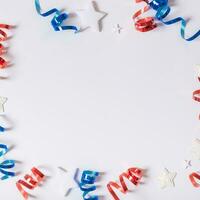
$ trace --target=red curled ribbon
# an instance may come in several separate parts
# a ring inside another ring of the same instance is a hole
[[[198,101],[196,102],[200,102],[200,89],[196,90],[193,92],[193,100]],[[198,77],[199,83],[200,81],[200,77]],[[200,116],[199,114],[199,118],[200,120]]]
[[[44,180],[45,176],[42,172],[40,172],[37,168],[33,167],[31,170],[31,171],[35,177],[37,179],[35,179],[30,175],[26,174],[24,177],[24,179],[28,182],[26,182],[22,180],[17,181],[16,185],[18,189],[24,198],[25,199],[27,200],[28,198],[28,193],[24,190],[22,186],[23,186],[31,190],[32,190],[36,187],[37,187],[40,182]]]
[[[129,168],[127,171],[127,172],[122,173],[119,177],[120,184],[117,183],[112,181],[107,184],[107,187],[110,193],[115,200],[120,200],[114,191],[113,188],[115,188],[124,194],[126,194],[128,190],[128,188],[124,180],[124,178],[128,179],[130,182],[137,186],[140,182],[141,178],[143,177],[143,173],[141,169],[137,168]]]
[[[0,42],[2,42],[8,39],[8,37],[5,31],[1,30],[3,29],[7,29],[7,30],[11,28],[11,26],[9,25],[4,24],[0,24]],[[7,65],[8,67],[8,63],[5,59],[1,57],[1,55],[5,53],[6,51],[3,45],[0,43],[0,66],[1,69],[6,67]]]
[[[200,187],[200,184],[198,183],[197,183],[196,179],[199,180],[200,180],[200,174],[199,174],[195,172],[191,174],[190,173],[189,178],[193,186],[197,188]]]
[[[139,20],[139,16],[143,14],[149,10],[150,8],[149,4],[148,6],[148,1],[146,0],[136,0],[136,3],[145,2],[147,5],[142,9],[141,9],[138,11],[133,15],[133,19],[135,22],[135,26],[136,30],[140,31],[141,32],[147,32],[152,30],[156,28],[157,26],[153,17],[148,17],[140,19]]]

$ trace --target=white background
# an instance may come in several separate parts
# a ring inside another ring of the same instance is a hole
[[[200,162],[195,162],[194,166],[188,170],[184,170],[183,161],[189,158],[188,150],[193,140],[199,136],[199,124],[198,115],[200,111],[198,103],[192,101],[192,92],[199,87],[195,65],[199,63],[200,39],[190,43],[181,39],[179,32],[180,24],[173,25],[169,27],[161,26],[154,31],[147,33],[136,32],[131,18],[135,10],[143,4],[137,5],[131,0],[97,0],[100,10],[107,12],[108,16],[103,20],[103,30],[100,34],[90,30],[77,34],[70,31],[54,32],[50,24],[50,18],[43,18],[37,14],[34,5],[34,1],[27,0],[13,1],[1,1],[0,8],[0,22],[18,25],[12,33],[14,37],[8,41],[8,58],[15,64],[4,71],[10,76],[5,80],[0,80],[0,95],[8,97],[8,101],[6,105],[6,115],[13,126],[12,130],[1,136],[1,142],[13,147],[5,157],[17,160],[16,172],[20,172],[18,176],[5,181],[0,181],[0,191],[1,199],[12,200],[22,199],[21,195],[16,188],[15,182],[29,172],[33,166],[43,166],[44,171],[50,176],[42,186],[31,192],[39,200],[45,200],[82,199],[81,193],[77,187],[67,198],[60,193],[60,183],[65,177],[59,178],[57,167],[61,166],[72,172],[75,168],[97,170],[104,173],[96,193],[105,196],[101,199],[111,199],[105,185],[111,180],[117,180],[120,173],[133,166],[137,166],[147,170],[147,176],[143,184],[136,188],[130,184],[131,192],[126,195],[119,194],[121,199],[149,200],[190,199],[195,200],[199,199],[199,190],[192,187],[188,179],[189,173],[200,169]],[[186,34],[191,34],[200,27],[199,1],[195,0],[186,1],[182,0],[173,1],[173,12],[171,16],[182,16],[190,20],[186,30]],[[42,2],[42,7],[46,10],[55,7],[72,12],[87,7],[89,1],[81,0],[74,1],[70,0],[47,0]],[[159,188],[157,177],[164,167],[177,172],[176,187],[163,190]],[[118,23],[124,28],[120,35],[112,30]],[[80,24],[79,18],[75,18],[73,23]]]

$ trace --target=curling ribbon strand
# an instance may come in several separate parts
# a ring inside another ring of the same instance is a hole
[[[6,24],[0,24],[0,42],[6,41],[8,38],[8,37],[5,31],[1,30],[3,29],[7,29],[7,30],[11,28],[11,26]],[[6,67],[7,65],[8,67],[8,62],[3,58],[1,57],[6,51],[3,45],[0,43],[0,69],[2,69]]]
[[[31,170],[31,171],[35,177],[35,179],[30,175],[26,174],[24,177],[24,179],[28,182],[26,182],[23,180],[21,180],[17,181],[16,185],[18,189],[24,198],[26,200],[28,199],[28,193],[24,190],[22,186],[23,186],[31,190],[32,190],[36,187],[37,187],[40,182],[44,180],[45,176],[42,172],[40,172],[37,168],[33,167]]]
[[[199,102],[200,102],[200,89],[196,90],[193,92],[193,100]],[[198,77],[199,83],[200,81],[200,77]],[[200,113],[199,115],[199,120],[200,118]]]
[[[193,186],[197,188],[200,187],[200,184],[198,183],[197,183],[196,179],[200,180],[200,174],[195,172],[191,174],[190,173],[189,178]]]
[[[60,13],[62,12],[55,8],[54,8],[44,13],[42,13],[42,12],[39,0],[35,0],[35,6],[38,14],[44,17],[50,16],[51,15],[55,13],[55,14],[52,20],[51,19],[51,24],[53,27],[55,31],[68,30],[75,30],[73,31],[78,32],[78,28],[75,26],[62,26],[63,21],[67,20],[69,17],[69,15],[65,13]]]
[[[122,173],[119,177],[120,184],[117,183],[112,181],[107,184],[108,191],[109,191],[112,196],[114,200],[120,200],[119,198],[114,191],[113,188],[115,188],[124,194],[126,194],[128,190],[128,188],[124,180],[124,178],[128,179],[130,182],[137,186],[140,182],[141,178],[143,177],[143,173],[141,169],[137,168],[129,168],[127,171],[127,172]]]
[[[98,200],[98,196],[96,195],[89,195],[89,193],[96,190],[96,186],[94,184],[96,180],[96,179],[99,175],[99,172],[92,171],[86,170],[84,170],[81,179],[81,183],[79,183],[79,186],[80,188],[83,192],[83,199],[86,200]],[[92,186],[89,186],[90,185]]]

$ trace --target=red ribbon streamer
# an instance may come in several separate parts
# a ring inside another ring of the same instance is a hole
[[[24,177],[24,179],[28,182],[26,182],[22,180],[17,181],[16,185],[18,189],[24,198],[25,199],[27,200],[28,198],[28,193],[24,190],[22,186],[23,186],[31,190],[32,190],[36,187],[37,187],[40,182],[44,180],[45,176],[42,172],[40,172],[37,168],[33,167],[31,170],[31,171],[35,177],[37,179],[35,179],[30,175],[26,174]]]
[[[110,193],[115,200],[120,200],[114,191],[113,188],[115,188],[124,194],[126,194],[128,190],[128,188],[124,180],[124,178],[128,179],[130,182],[137,186],[140,182],[141,178],[143,177],[143,173],[141,169],[137,168],[129,168],[127,171],[127,172],[122,173],[119,177],[120,184],[116,183],[117,182],[112,182],[112,181],[107,184],[107,187]]]
[[[135,26],[136,30],[137,30],[141,32],[147,32],[152,30],[156,28],[157,26],[153,17],[148,17],[139,19],[139,16],[143,14],[149,10],[150,8],[150,6],[148,4],[148,0],[136,0],[136,3],[145,2],[147,5],[142,9],[141,9],[138,11],[133,15],[133,19],[135,22]]]
[[[196,179],[200,180],[200,175],[197,173],[195,172],[191,174],[190,173],[189,178],[193,186],[197,188],[200,187],[200,184],[198,183],[197,183]]]
[[[198,101],[196,102],[200,102],[200,89],[196,90],[193,92],[193,100]],[[200,77],[198,77],[199,83],[200,81]],[[199,121],[200,119],[200,113],[199,115]]]
[[[5,31],[1,30],[2,29],[7,29],[7,30],[11,28],[11,26],[9,25],[4,24],[0,24],[0,42],[2,42],[8,39],[8,37]],[[3,57],[2,59],[1,55],[5,53],[6,51],[3,45],[0,43],[0,65],[0,69],[5,68],[7,65],[8,67],[8,63]]]

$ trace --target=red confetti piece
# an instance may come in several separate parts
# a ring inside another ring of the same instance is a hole
[[[140,183],[141,178],[143,177],[143,173],[141,169],[137,168],[129,168],[127,171],[127,172],[122,173],[119,177],[120,184],[117,183],[112,181],[107,184],[107,187],[110,193],[115,200],[120,200],[116,194],[113,189],[114,188],[118,190],[124,194],[126,194],[128,190],[128,188],[124,180],[125,177],[127,179],[136,186]]]
[[[28,182],[26,182],[23,180],[21,180],[17,181],[16,185],[18,189],[24,198],[25,199],[27,200],[28,198],[28,193],[24,190],[22,186],[23,186],[31,190],[32,190],[36,187],[37,187],[40,182],[44,180],[45,176],[42,172],[40,172],[37,168],[33,167],[31,170],[31,171],[35,177],[35,180],[31,175],[27,174],[24,177],[24,179]]]
[[[139,20],[139,16],[143,14],[149,10],[150,8],[149,4],[148,6],[148,1],[146,0],[136,0],[136,3],[145,2],[147,5],[142,9],[141,9],[138,11],[133,15],[133,19],[135,22],[135,26],[136,30],[140,31],[141,32],[147,32],[152,30],[156,28],[157,26],[153,17],[148,17],[140,19]]]
[[[200,184],[196,182],[198,181],[195,180],[200,180],[200,174],[199,174],[195,172],[191,174],[190,173],[189,178],[193,186],[197,188],[200,187]]]

